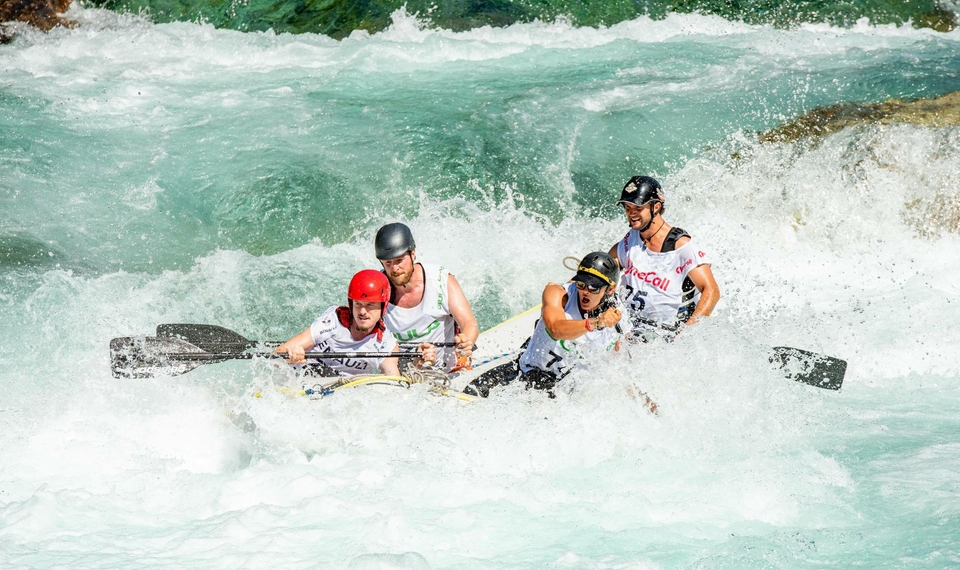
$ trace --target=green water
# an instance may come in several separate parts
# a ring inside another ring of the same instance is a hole
[[[602,0],[585,1],[555,0],[446,0],[442,2],[419,0],[167,0],[91,0],[90,5],[137,13],[146,10],[155,22],[202,21],[221,27],[246,31],[264,31],[268,29],[292,33],[319,33],[338,38],[346,36],[355,30],[380,31],[390,24],[390,14],[404,6],[409,13],[418,15],[433,25],[452,30],[464,30],[482,26],[503,26],[519,22],[550,21],[562,16],[578,26],[609,26],[644,15],[660,20],[670,13],[701,13],[749,23],[791,27],[804,22],[848,26],[864,17],[876,24],[913,22],[914,25],[948,29],[954,25],[954,15],[935,0],[868,0],[779,2],[774,0]]]
[[[6,568],[478,568],[698,568],[947,568],[960,566],[960,384],[959,237],[953,222],[960,168],[960,129],[911,125],[857,125],[822,138],[763,144],[756,135],[824,105],[933,97],[960,90],[960,32],[852,22],[881,9],[906,10],[907,3],[858,5],[844,25],[754,26],[727,15],[652,14],[596,29],[560,21],[452,31],[396,11],[384,31],[337,40],[323,35],[262,33],[74,7],[78,28],[24,34],[0,49],[0,565]],[[302,387],[288,371],[263,361],[208,364],[181,376],[119,381],[111,376],[107,346],[113,337],[152,334],[160,323],[216,323],[256,339],[288,339],[342,297],[353,272],[376,265],[371,237],[382,222],[401,220],[413,227],[420,256],[455,272],[484,329],[538,302],[545,283],[569,279],[561,258],[611,246],[627,228],[614,202],[627,177],[654,174],[665,185],[668,221],[688,230],[709,250],[722,295],[714,317],[669,343],[650,344],[572,375],[555,401],[516,386],[474,406],[419,390],[348,390],[320,402],[285,396],[276,387]],[[830,392],[791,382],[767,366],[769,346],[797,346],[843,358],[849,365],[842,391]],[[657,400],[662,414],[653,417],[629,393],[639,387]],[[792,3],[779,9],[805,13],[826,8]]]

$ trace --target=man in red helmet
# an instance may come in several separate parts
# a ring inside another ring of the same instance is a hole
[[[321,375],[337,375],[344,376],[381,373],[390,376],[400,376],[399,364],[397,357],[372,358],[336,358],[322,359],[322,364],[317,366],[316,361],[308,362],[304,357],[305,351],[318,352],[371,352],[386,353],[399,351],[398,343],[392,334],[384,326],[383,317],[390,299],[390,285],[386,276],[378,271],[367,269],[359,272],[352,278],[348,290],[348,306],[330,307],[307,329],[279,346],[274,352],[287,353],[289,364],[313,364],[320,369]],[[424,342],[417,348],[421,354],[415,363],[418,367],[436,360],[435,347]]]

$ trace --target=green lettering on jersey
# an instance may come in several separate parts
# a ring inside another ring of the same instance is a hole
[[[442,285],[442,276],[444,268],[441,265],[438,275],[438,294],[437,309],[442,309],[443,298]]]
[[[440,322],[435,320],[427,328],[423,333],[419,333],[416,329],[411,329],[405,332],[397,333],[393,333],[396,339],[401,342],[410,342],[426,336],[436,329],[440,326]]]

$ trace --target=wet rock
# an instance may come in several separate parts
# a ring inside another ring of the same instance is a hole
[[[760,142],[790,142],[809,137],[821,137],[846,127],[869,124],[885,125],[899,123],[908,123],[935,127],[960,125],[960,92],[954,92],[935,99],[922,99],[910,102],[898,100],[889,100],[881,103],[853,104],[842,104],[816,109],[783,126],[760,135]]]
[[[9,24],[11,22],[23,22],[44,31],[48,31],[57,26],[73,27],[74,23],[59,16],[69,8],[72,0],[1,0],[0,5],[0,43],[5,43],[11,41],[14,35],[16,27]]]
[[[939,189],[935,194],[905,202],[901,217],[904,223],[915,231],[918,236],[930,239],[936,239],[946,232],[960,234],[960,196],[953,189]]]

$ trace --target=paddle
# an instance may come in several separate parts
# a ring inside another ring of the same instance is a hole
[[[834,357],[823,355],[802,349],[787,347],[773,347],[769,360],[772,364],[777,364],[780,371],[793,380],[823,389],[837,390],[841,388],[847,365],[846,361]],[[672,326],[642,317],[633,317],[634,321],[675,334],[681,330],[681,324]]]
[[[157,338],[177,338],[188,342],[208,352],[230,352],[236,350],[243,350],[260,346],[269,348],[279,346],[282,341],[257,341],[248,339],[233,331],[217,325],[197,324],[181,323],[183,324],[162,324],[157,326],[156,331]],[[437,347],[457,347],[457,342],[430,343]],[[413,342],[399,342],[400,346],[406,348],[416,348],[420,343]]]
[[[171,375],[182,374],[202,364],[227,360],[233,352],[261,346],[269,348],[281,345],[279,341],[256,341],[248,339],[233,331],[217,325],[195,324],[162,324],[157,326],[157,342],[163,340],[183,340],[192,345],[194,350],[180,351],[193,354],[200,352],[214,353],[200,358],[191,359],[198,364],[187,367],[183,362],[191,362],[181,358],[177,367],[167,362],[164,372]],[[772,347],[769,362],[776,364],[785,376],[799,382],[824,389],[837,390],[841,388],[847,364],[844,360],[801,349],[788,347]],[[672,326],[640,317],[634,317],[635,321],[675,334],[679,332],[681,325]],[[438,347],[452,347],[457,343],[433,343]],[[112,358],[113,375],[118,377],[116,370],[117,359]],[[165,351],[156,344],[154,353],[158,355]],[[414,347],[418,343],[399,343],[403,347]],[[137,369],[148,369],[150,365],[140,365]],[[111,341],[111,356],[115,350]],[[252,358],[252,354],[238,358]],[[331,353],[322,353],[333,359]],[[182,372],[175,371],[183,368]]]
[[[111,369],[114,377],[146,378],[161,374],[172,376],[183,374],[201,365],[226,361],[232,359],[251,359],[256,357],[275,358],[286,358],[286,353],[258,352],[253,353],[237,352],[209,352],[193,344],[177,338],[151,337],[121,337],[112,339],[110,343]],[[321,359],[354,358],[418,358],[420,353],[410,352],[306,352],[304,358]]]
[[[846,361],[834,357],[823,355],[797,348],[783,347],[773,347],[769,359],[770,363],[777,363],[779,368],[787,377],[806,384],[824,389],[837,390],[841,388],[847,365]]]

